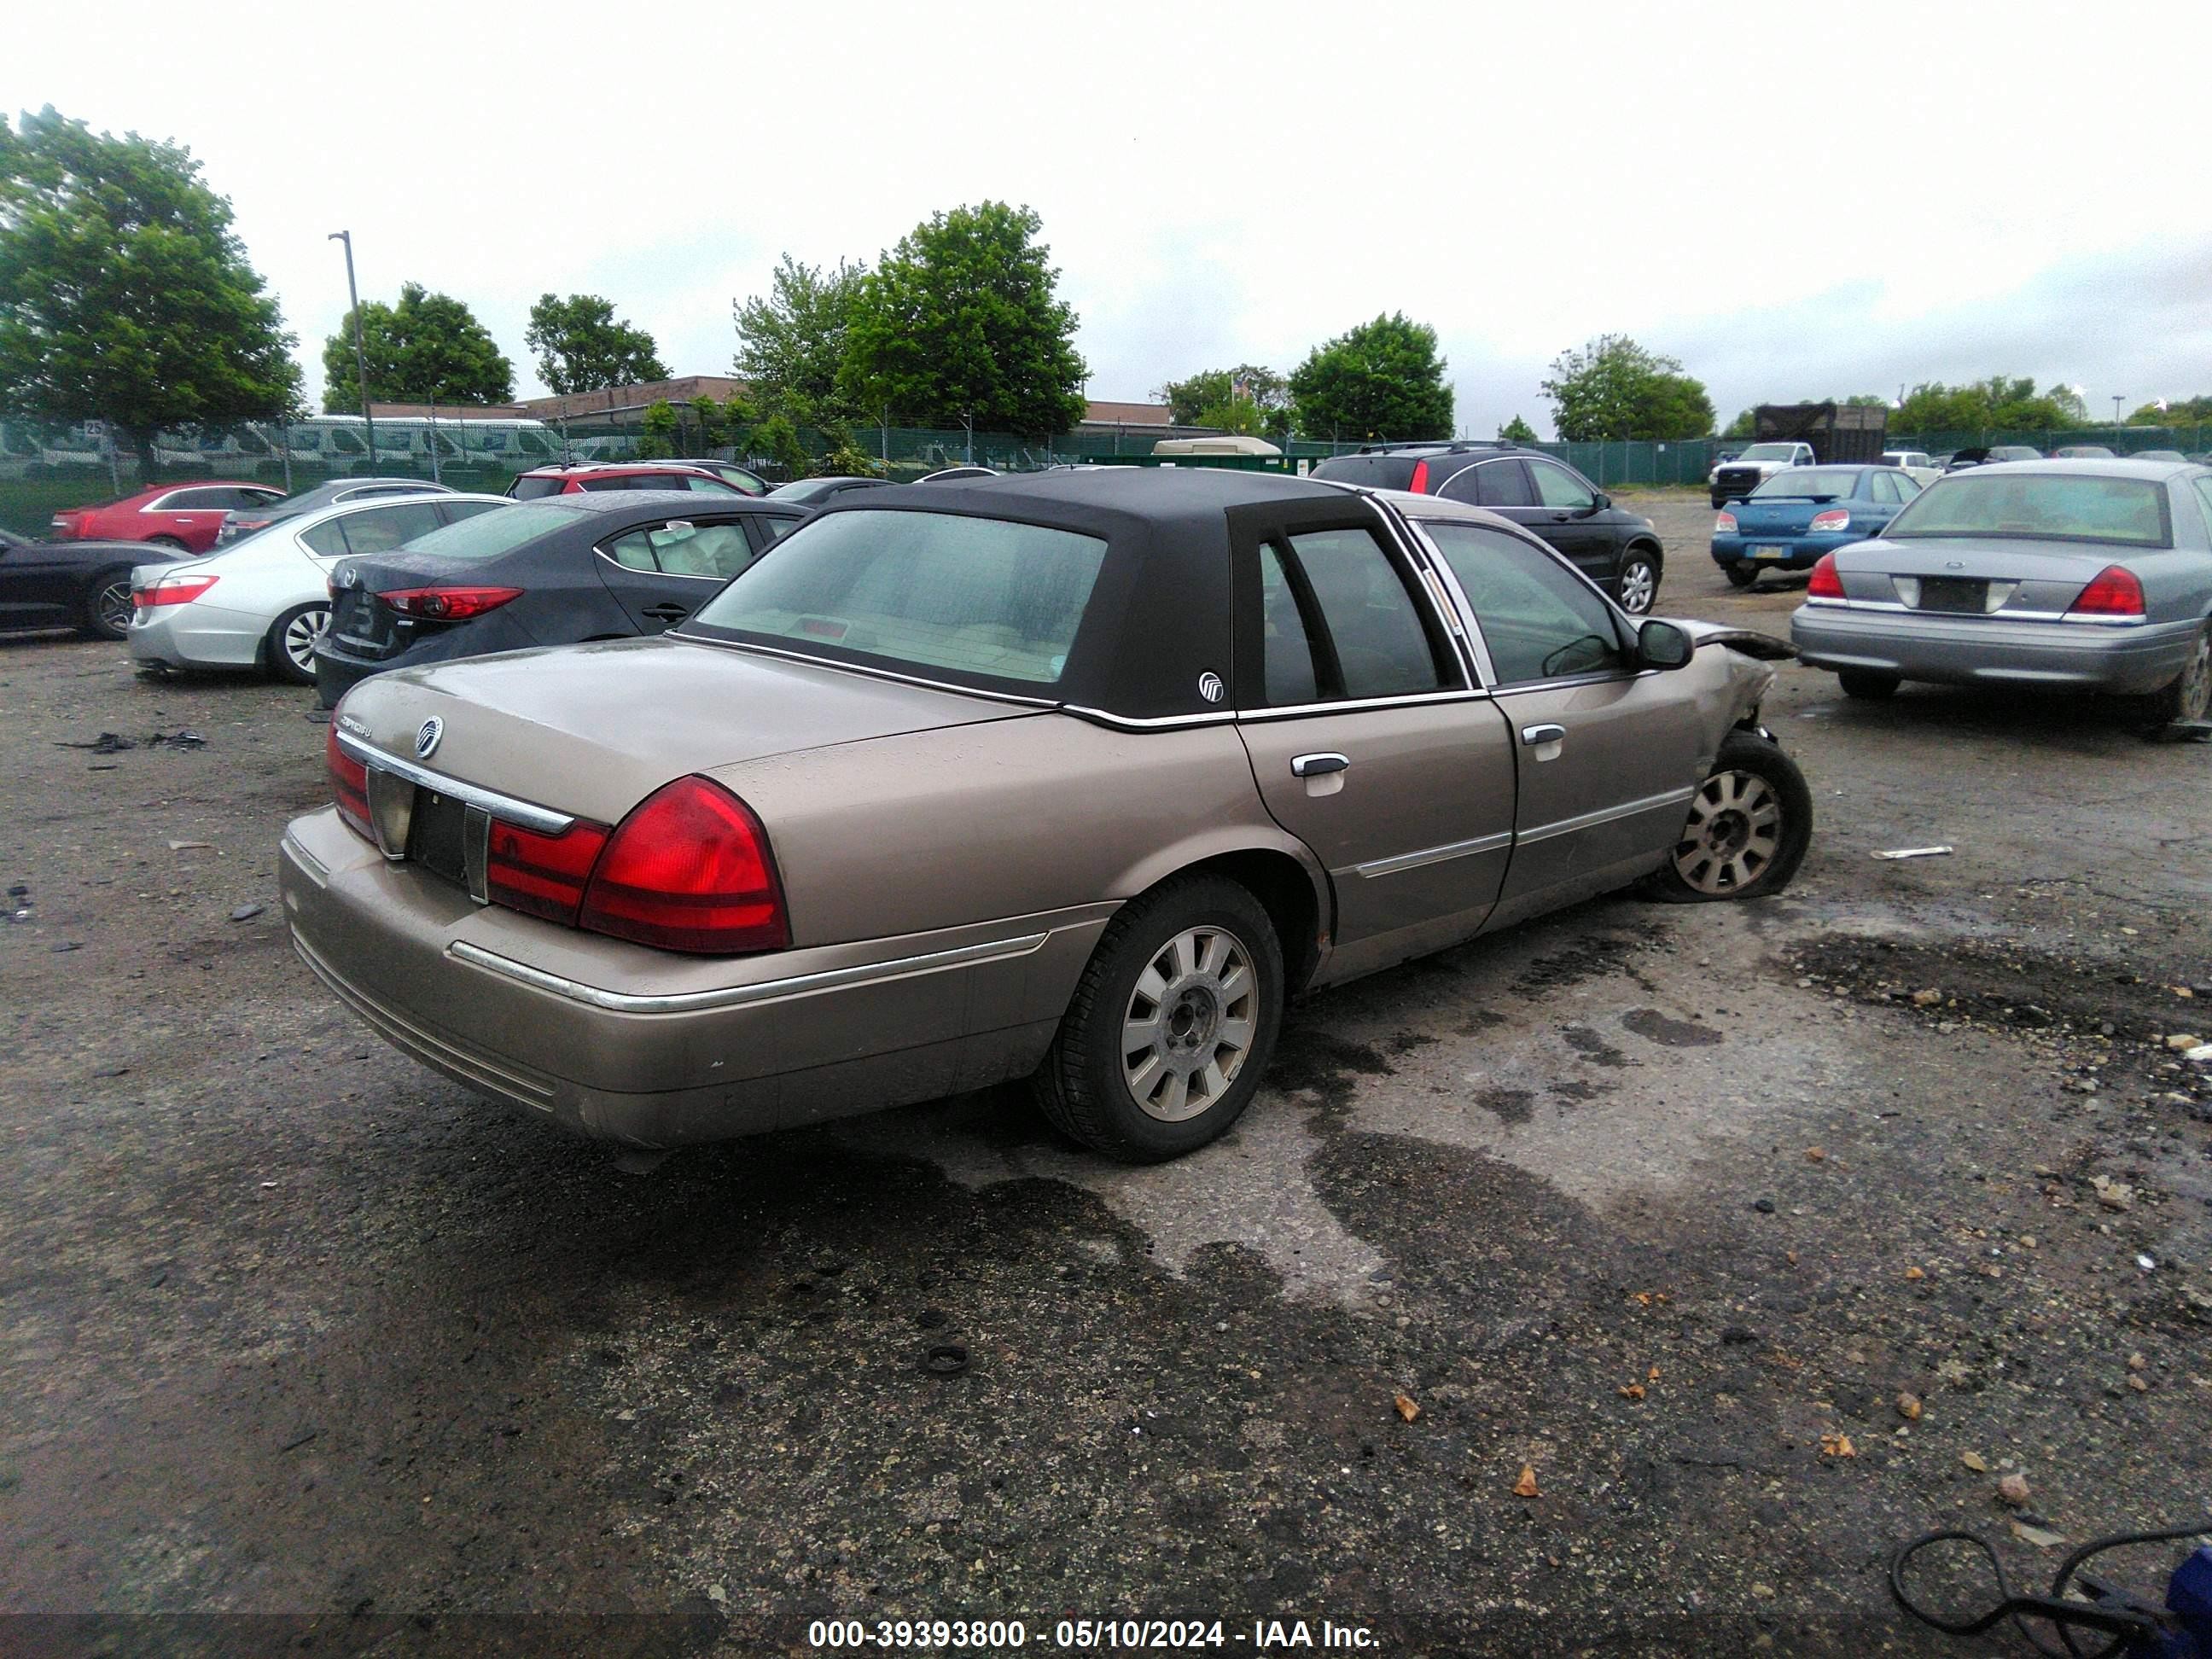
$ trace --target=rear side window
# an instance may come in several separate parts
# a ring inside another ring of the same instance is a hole
[[[1410,695],[1442,690],[1448,684],[1413,596],[1376,538],[1361,529],[1310,532],[1270,544],[1281,588],[1268,592],[1269,561],[1262,560],[1262,594],[1266,628],[1263,660],[1270,702],[1374,698]]]
[[[1404,489],[1410,484],[1417,463],[1415,459],[1390,455],[1353,455],[1328,459],[1312,469],[1311,477],[1336,480],[1376,488]]]
[[[726,580],[747,568],[756,556],[741,524],[696,525],[684,521],[672,521],[666,525],[631,531],[607,544],[605,550],[624,568],[666,574]]]
[[[525,476],[515,478],[512,489],[513,498],[519,501],[528,501],[566,492],[566,480],[555,477],[536,477]]]
[[[1626,658],[1610,609],[1600,597],[1549,554],[1504,533],[1481,526],[1429,521],[1422,526],[1448,562],[1474,611],[1500,684],[1510,685],[1622,668]]]
[[[356,512],[322,521],[302,533],[301,539],[316,553],[325,557],[369,555],[387,551],[442,527],[435,504],[427,501],[411,501]]]
[[[1534,494],[1523,464],[1516,459],[1482,464],[1455,477],[1443,493],[1449,497],[1490,507],[1534,506]]]
[[[1065,530],[945,514],[876,510],[834,514],[812,522],[696,612],[696,623],[769,643],[818,647],[827,654],[1034,685],[1060,681],[1107,550],[1103,539]]]

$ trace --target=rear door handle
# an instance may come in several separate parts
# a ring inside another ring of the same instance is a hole
[[[1558,724],[1537,724],[1522,727],[1521,740],[1523,745],[1535,747],[1548,744],[1562,742],[1567,735],[1566,728]]]
[[[671,623],[685,619],[690,613],[685,608],[671,605],[662,605],[646,609],[642,614],[649,617],[667,622]]]
[[[1348,757],[1340,753],[1320,752],[1297,756],[1290,762],[1292,775],[1302,778],[1318,776],[1347,770],[1350,764]]]

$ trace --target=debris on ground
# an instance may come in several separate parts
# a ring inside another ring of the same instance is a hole
[[[136,748],[136,742],[112,732],[102,732],[94,739],[88,741],[58,741],[54,746],[87,750],[103,755],[124,751]]]
[[[1975,1452],[1970,1450],[1961,1453],[1960,1461],[1964,1467],[1975,1473],[1986,1474],[1989,1468],[1986,1461]]]
[[[1875,851],[1871,855],[1874,859],[1886,860],[1899,860],[1953,855],[1954,848],[1947,843],[1924,847]]]
[[[230,920],[234,922],[247,921],[264,913],[265,906],[259,903],[252,903],[237,907],[230,914]]]
[[[1895,1404],[1898,1413],[1908,1422],[1919,1420],[1924,1410],[1922,1401],[1915,1394],[1906,1391],[1899,1393]]]
[[[1820,1437],[1820,1448],[1821,1455],[1840,1459],[1849,1459],[1856,1457],[1856,1447],[1847,1433],[1835,1431],[1822,1434]]]
[[[197,849],[212,849],[213,843],[204,841],[173,839],[167,842],[168,850],[178,851]]]
[[[1997,1494],[2003,1502],[2015,1508],[2024,1506],[2027,1502],[2030,1492],[2029,1484],[2025,1476],[2015,1472],[2006,1474],[2000,1479],[1997,1486]]]
[[[186,750],[196,750],[205,747],[207,739],[202,735],[188,728],[180,729],[173,733],[155,733],[148,738],[147,746],[150,748],[166,747]]]
[[[1532,1464],[1524,1464],[1519,1476],[1512,1489],[1514,1494],[1524,1498],[1534,1498],[1540,1495],[1535,1472]]]
[[[1396,1395],[1395,1401],[1395,1407],[1398,1414],[1406,1423],[1410,1424],[1418,1419],[1422,1413],[1422,1409],[1417,1402],[1402,1392]]]

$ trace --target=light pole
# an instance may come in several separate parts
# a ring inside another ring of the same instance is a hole
[[[359,392],[368,442],[370,472],[375,474],[378,465],[366,365],[364,337],[349,232],[344,229],[326,238],[343,242],[354,330]]]
[[[2116,441],[2121,427],[2121,408],[2124,399],[2124,394],[2115,394],[2112,400],[2114,404],[2114,418],[2113,424]]]

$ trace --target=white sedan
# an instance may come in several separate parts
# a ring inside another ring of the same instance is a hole
[[[313,647],[330,620],[328,582],[331,565],[349,556],[389,551],[445,525],[514,504],[502,496],[445,493],[398,500],[357,501],[283,519],[198,561],[140,566],[131,573],[133,613],[126,637],[131,655],[137,661],[180,668],[265,668],[276,678],[300,684],[314,683]]]

